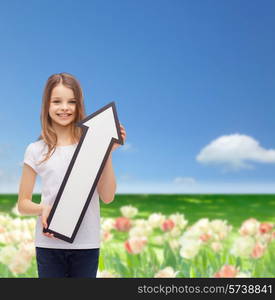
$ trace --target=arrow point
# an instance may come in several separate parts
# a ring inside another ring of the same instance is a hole
[[[120,130],[120,126],[117,115],[115,104],[114,100],[108,104],[94,113],[84,119],[76,124],[77,126],[99,130],[103,130],[105,133],[104,135],[115,138],[117,143],[122,144],[123,144],[123,140],[121,136]]]

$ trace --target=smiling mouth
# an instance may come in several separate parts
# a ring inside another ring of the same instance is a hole
[[[56,114],[60,117],[69,117],[73,114]]]

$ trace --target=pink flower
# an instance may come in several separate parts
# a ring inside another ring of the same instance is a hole
[[[218,252],[221,251],[222,247],[222,244],[219,242],[212,242],[211,244],[211,248],[212,248],[214,252]]]
[[[145,237],[139,237],[135,236],[137,237],[133,237],[126,241],[124,244],[126,251],[131,254],[136,254],[140,253],[143,249],[147,242],[147,238]]]
[[[170,231],[174,228],[175,224],[171,219],[166,219],[161,225],[161,229],[164,231]]]
[[[252,251],[251,256],[252,258],[257,259],[263,256],[263,255],[265,251],[266,247],[262,246],[261,244],[257,243],[254,247]]]
[[[273,228],[273,224],[266,222],[262,223],[261,223],[259,227],[260,234],[261,232],[262,234],[270,232]]]
[[[108,231],[102,231],[102,237],[101,235],[102,241],[107,241],[112,239],[113,235]]]
[[[224,265],[218,272],[214,274],[214,277],[217,278],[232,278],[236,277],[236,276],[238,272],[238,271],[234,266],[228,265]]]
[[[119,230],[117,231],[128,232],[131,227],[131,220],[129,218],[125,217],[120,217],[116,219],[114,225],[115,229]]]
[[[212,235],[211,237],[211,234],[205,233],[200,236],[200,240],[203,242],[207,242],[210,238],[211,240]]]

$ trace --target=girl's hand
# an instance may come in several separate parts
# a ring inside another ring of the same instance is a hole
[[[121,134],[123,140],[123,144],[125,144],[126,138],[126,132],[124,127],[120,124],[120,128]],[[121,144],[116,143],[114,143],[111,151],[113,151],[122,145],[119,145]]]
[[[51,206],[43,204],[42,207],[42,212],[41,217],[43,229],[44,227],[45,229],[48,227],[47,220],[47,219],[51,210]],[[43,232],[43,236],[44,235],[50,238],[54,238],[54,235],[48,232]]]

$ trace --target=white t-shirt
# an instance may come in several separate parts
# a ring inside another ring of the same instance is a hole
[[[65,146],[58,146],[50,158],[45,162],[38,164],[44,158],[43,154],[47,153],[47,146],[43,140],[40,140],[33,143],[29,144],[25,152],[24,159],[24,163],[28,164],[41,178],[42,187],[41,196],[41,203],[53,205],[55,199],[77,145],[77,144]],[[35,236],[35,246],[46,248],[71,249],[83,249],[100,248],[100,213],[99,196],[96,188],[95,191],[75,238],[73,243],[69,243],[60,239],[47,237],[42,234],[43,229],[41,219],[41,215],[37,217]]]

